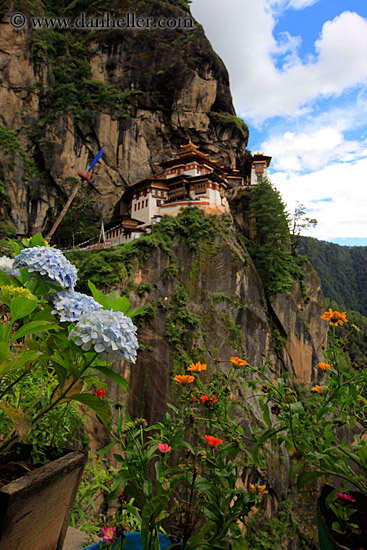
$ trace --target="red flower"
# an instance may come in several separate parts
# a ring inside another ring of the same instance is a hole
[[[164,443],[165,444],[162,443],[158,444],[158,449],[162,454],[166,454],[167,452],[171,451],[171,446],[168,446],[168,444]]]
[[[215,395],[211,400],[207,395],[203,395],[198,402],[199,404],[200,402],[208,407],[212,406],[212,405],[218,401],[218,399]]]
[[[352,502],[356,502],[356,500],[351,497],[350,493],[336,493],[336,496],[339,498]]]
[[[224,441],[220,439],[213,436],[204,435],[207,442],[211,447],[215,447],[222,443]]]
[[[97,389],[96,387],[94,394],[97,397],[101,399],[105,396],[107,390],[105,389],[100,389],[102,388]]]

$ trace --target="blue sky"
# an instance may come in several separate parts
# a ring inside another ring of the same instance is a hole
[[[193,0],[191,9],[194,16],[202,25],[214,49],[223,60],[230,74],[231,89],[237,115],[244,119],[250,130],[249,149],[254,152],[259,150],[273,157],[269,177],[281,193],[289,211],[293,212],[297,202],[304,204],[312,217],[319,221],[315,229],[305,233],[323,240],[350,245],[367,245],[367,0],[226,0]]]

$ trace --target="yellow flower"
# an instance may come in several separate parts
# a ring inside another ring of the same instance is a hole
[[[195,379],[195,377],[191,375],[176,375],[174,378],[174,379],[177,383],[184,384],[190,383],[194,381]]]
[[[231,363],[237,366],[243,366],[247,365],[247,361],[239,358],[237,357],[231,357],[230,360]]]
[[[266,490],[266,485],[257,485],[249,483],[251,490],[259,492],[261,494],[267,494],[268,492],[268,490]]]
[[[321,369],[325,371],[330,370],[330,364],[328,363],[323,362],[319,362],[318,365]]]
[[[199,362],[195,363],[197,364],[191,363],[191,364],[187,369],[188,371],[192,371],[199,372],[203,371],[207,369],[207,365],[206,364],[202,364]]]
[[[20,296],[29,298],[32,295],[28,288],[18,287],[11,285],[2,285],[0,288],[1,292],[10,297],[18,297]]]
[[[344,322],[348,322],[346,316],[346,312],[341,313],[337,311],[333,311],[330,307],[328,311],[324,312],[324,314],[320,317],[323,319],[330,322],[328,323],[331,325],[343,325]]]

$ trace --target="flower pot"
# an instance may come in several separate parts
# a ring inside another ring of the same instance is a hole
[[[131,533],[126,533],[125,536],[126,541],[125,545],[124,550],[143,550],[141,534],[137,532],[133,532]],[[169,546],[171,542],[168,536],[169,535],[159,534],[160,548],[163,550]],[[100,543],[96,543],[88,547],[84,550],[100,550]]]
[[[71,451],[62,457],[47,464],[0,488],[0,550],[15,550],[19,549],[40,550],[61,550],[62,548],[79,484],[88,456],[86,451]]]
[[[356,502],[352,502],[351,505],[358,510],[352,517],[352,521],[360,527],[362,533],[355,533],[351,531],[345,534],[341,534],[332,530],[332,523],[338,520],[333,511],[326,507],[325,500],[328,494],[335,489],[328,485],[324,485],[321,495],[318,501],[318,516],[319,550],[358,550],[367,549],[367,496],[361,493],[352,491],[348,491]]]

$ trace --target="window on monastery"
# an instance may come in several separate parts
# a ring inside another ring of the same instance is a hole
[[[145,203],[145,207],[149,206],[148,205],[148,199],[146,199]]]
[[[137,206],[136,202],[134,206],[134,211],[136,211],[137,207]]]
[[[162,202],[161,200],[158,200],[156,201],[157,207],[160,207]]]

